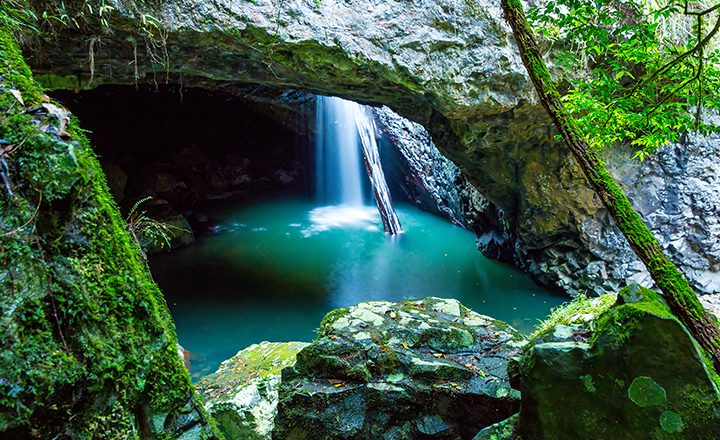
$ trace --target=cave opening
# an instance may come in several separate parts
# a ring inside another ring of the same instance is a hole
[[[393,239],[386,237],[372,203],[367,176],[361,181],[364,204],[349,215],[336,203],[317,200],[317,132],[315,96],[299,92],[249,87],[223,92],[172,86],[151,87],[103,86],[84,92],[57,91],[52,94],[82,120],[105,171],[109,186],[124,216],[143,200],[138,209],[173,229],[169,249],[153,243],[144,243],[153,277],[164,292],[182,345],[190,352],[190,369],[194,380],[214,371],[220,363],[248,345],[264,341],[311,340],[323,316],[331,310],[370,300],[396,301],[434,296],[453,298],[481,313],[502,319],[526,332],[553,307],[564,300],[537,286],[516,268],[486,258],[476,249],[474,233],[451,223],[408,188],[417,179],[403,163],[403,152],[386,133],[378,133],[382,161],[405,233]],[[430,174],[439,165],[430,159],[420,167]]]

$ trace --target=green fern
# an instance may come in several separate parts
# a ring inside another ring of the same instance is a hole
[[[144,257],[146,256],[145,251],[151,247],[156,247],[162,249],[169,248],[173,237],[179,232],[187,232],[182,228],[153,219],[147,215],[147,211],[139,209],[142,205],[153,198],[148,196],[139,200],[134,203],[129,212],[126,220],[127,224],[127,230],[138,244]]]

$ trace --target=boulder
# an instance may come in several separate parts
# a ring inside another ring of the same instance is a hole
[[[523,439],[663,439],[668,438],[707,439],[720,437],[720,395],[717,387],[718,377],[707,357],[685,328],[671,313],[666,303],[656,292],[633,285],[614,295],[572,303],[561,311],[554,313],[525,349],[519,361],[510,364],[511,382],[523,393],[518,430]]]
[[[331,312],[322,321],[317,339],[298,353],[296,364],[283,370],[278,413],[273,434],[274,438],[291,439],[371,438],[376,439],[438,438],[470,438],[482,428],[502,420],[518,410],[518,393],[509,386],[506,365],[511,356],[518,355],[526,339],[507,324],[469,310],[455,300],[429,297],[421,301],[395,303],[374,301]]]
[[[262,342],[243,349],[231,358],[223,362],[216,372],[202,379],[197,385],[198,392],[206,399],[205,409],[213,417],[219,428],[228,440],[236,439],[251,440],[270,440],[277,408],[279,387],[282,369],[295,363],[296,353],[309,344],[300,342],[288,342],[282,343]]]

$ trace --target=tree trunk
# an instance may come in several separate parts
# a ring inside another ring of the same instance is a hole
[[[561,134],[566,144],[579,164],[590,184],[612,216],[633,250],[644,264],[662,292],[672,311],[688,329],[712,359],[715,369],[720,371],[720,332],[714,320],[705,310],[683,274],[666,256],[652,233],[632,207],[628,199],[608,171],[596,152],[588,146],[575,121],[563,106],[555,84],[543,59],[531,28],[526,18],[520,0],[501,0],[505,18],[512,28],[523,62],[534,85],[541,102]]]

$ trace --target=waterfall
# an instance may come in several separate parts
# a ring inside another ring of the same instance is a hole
[[[316,114],[317,133],[316,144],[316,189],[319,200],[324,204],[357,205],[363,205],[362,172],[358,146],[358,132],[354,118],[353,107],[359,105],[353,102],[333,97],[318,96]]]
[[[375,124],[369,109],[354,102],[332,97],[318,96],[316,112],[316,190],[318,198],[322,203],[355,206],[363,205],[362,176],[362,166],[360,162],[360,150],[362,150],[366,171],[372,184],[374,196],[386,232],[393,234],[401,232],[400,223],[392,205],[391,198],[380,162],[378,148],[375,136]]]

